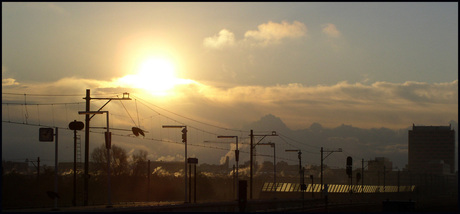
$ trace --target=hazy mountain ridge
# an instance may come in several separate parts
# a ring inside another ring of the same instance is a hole
[[[408,124],[408,128],[393,130],[385,127],[364,129],[343,124],[334,128],[325,128],[319,123],[315,122],[308,128],[296,130],[291,130],[281,119],[271,114],[263,116],[260,120],[248,124],[242,128],[245,130],[253,129],[255,131],[274,131],[302,143],[288,141],[296,146],[303,151],[310,152],[305,157],[307,163],[319,164],[319,160],[318,155],[309,155],[315,153],[320,155],[320,148],[329,149],[333,149],[342,148],[344,155],[353,157],[357,161],[362,159],[369,160],[378,157],[387,157],[392,161],[394,166],[400,169],[404,168],[408,161],[408,131],[412,129],[412,124]],[[452,120],[445,124],[414,124],[417,125],[425,125],[430,126],[447,125],[451,124],[452,128],[456,131],[456,136],[458,136],[458,121]],[[456,145],[458,148],[458,137],[456,137]],[[280,139],[278,143],[283,143]]]

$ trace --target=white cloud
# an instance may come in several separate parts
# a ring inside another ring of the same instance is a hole
[[[203,44],[205,47],[210,48],[217,49],[221,49],[225,47],[229,47],[234,45],[235,43],[235,38],[234,34],[226,29],[223,29],[218,33],[219,34],[212,37],[208,37],[204,39]]]
[[[2,87],[5,86],[16,86],[20,84],[16,81],[16,79],[10,77],[8,73],[8,70],[6,66],[2,65]]]
[[[266,45],[276,43],[285,38],[297,38],[306,36],[307,29],[305,25],[301,22],[295,21],[291,24],[285,21],[280,22],[282,23],[277,23],[269,21],[268,23],[262,24],[258,26],[258,30],[250,31],[245,32],[245,38],[250,40],[254,40],[261,45]]]
[[[328,36],[328,37],[335,38],[339,38],[341,36],[341,32],[338,30],[334,24],[328,23],[329,24],[324,24],[322,27],[322,32]]]
[[[176,161],[183,161],[184,157],[178,154],[174,155],[176,156],[168,155],[159,157],[156,161],[163,161],[167,162]]]
[[[244,36],[244,40],[236,41],[234,33],[226,29],[222,29],[218,34],[211,37],[204,38],[203,45],[208,48],[221,49],[234,46],[240,43],[252,46],[256,45],[263,46],[280,43],[284,39],[291,39],[300,38],[306,36],[307,30],[306,26],[302,22],[294,21],[291,25],[289,22],[283,21],[279,23],[269,21],[268,23],[265,23],[258,26],[258,30],[250,30],[246,32]]]
[[[11,78],[5,78],[7,79],[2,79],[2,86],[10,86],[19,85],[18,81],[17,83],[15,79]]]

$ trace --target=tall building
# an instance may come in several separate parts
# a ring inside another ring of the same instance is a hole
[[[409,131],[409,153],[408,157],[409,161],[409,169],[411,172],[420,173],[443,174],[454,173],[455,161],[455,130],[452,130],[450,125],[448,126],[417,126],[413,125],[413,129]]]

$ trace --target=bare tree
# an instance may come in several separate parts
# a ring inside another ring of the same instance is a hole
[[[111,162],[111,174],[115,176],[129,173],[129,166],[127,158],[127,151],[124,149],[113,144],[110,151]],[[107,150],[104,143],[102,145],[94,149],[91,155],[91,158],[94,165],[94,170],[103,173],[107,173]]]
[[[147,174],[147,151],[143,150],[138,150],[137,152],[133,154],[132,159],[133,157],[132,166],[132,175],[136,176],[140,176],[145,174],[146,172]]]

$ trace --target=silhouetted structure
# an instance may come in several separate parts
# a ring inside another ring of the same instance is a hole
[[[371,171],[379,171],[383,170],[383,169],[385,165],[386,170],[390,170],[391,171],[393,167],[393,164],[388,158],[384,157],[375,157],[375,159],[373,160],[369,160],[368,163],[368,170]]]
[[[416,173],[422,173],[443,174],[454,173],[455,161],[455,130],[452,130],[450,125],[448,126],[417,126],[413,125],[413,130],[409,130],[409,157],[408,155],[409,171]]]

